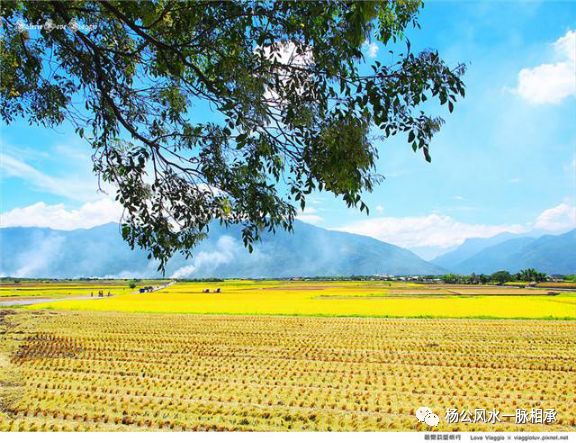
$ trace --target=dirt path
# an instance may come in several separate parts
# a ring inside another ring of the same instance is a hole
[[[82,296],[76,296],[74,297],[52,298],[30,298],[14,297],[16,298],[3,297],[0,301],[0,307],[19,306],[30,305],[42,303],[54,302],[70,300],[94,299],[98,299],[98,297]]]

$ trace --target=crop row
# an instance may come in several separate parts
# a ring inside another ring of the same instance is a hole
[[[417,422],[414,413],[419,406],[430,406],[442,419],[438,430],[574,430],[576,413],[576,322],[556,321],[424,320],[158,315],[81,312],[50,314],[17,314],[12,321],[20,328],[6,335],[19,344],[10,359],[17,376],[18,390],[0,416],[0,430],[99,430],[128,429],[201,430],[427,430],[426,425]],[[446,409],[495,408],[507,415],[519,408],[555,408],[558,420],[551,424],[516,425],[510,418],[495,424],[446,423],[443,417]]]

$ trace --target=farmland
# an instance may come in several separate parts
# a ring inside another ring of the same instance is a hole
[[[504,414],[533,407],[556,408],[557,422],[547,425],[518,425],[509,419],[495,424],[448,424],[442,420],[438,430],[573,430],[576,413],[576,396],[572,388],[576,382],[575,361],[576,325],[572,322],[488,320],[378,319],[242,316],[206,316],[71,312],[9,314],[7,333],[19,343],[13,351],[4,400],[0,427],[5,430],[112,430],[129,429],[174,430],[425,430],[425,425],[416,422],[413,411],[423,404],[442,414],[448,408],[496,408]]]
[[[72,300],[34,305],[30,309],[45,309],[164,313],[288,315],[398,317],[469,318],[542,318],[567,319],[576,318],[576,293],[568,292],[551,295],[544,289],[521,289],[509,287],[487,286],[431,285],[390,282],[304,282],[232,280],[220,283],[178,283],[158,292],[143,294],[130,292],[110,298],[89,300]],[[213,293],[219,287],[222,293]],[[211,293],[203,293],[208,288]]]
[[[0,285],[0,300],[3,298],[28,298],[39,297],[62,298],[82,296],[89,296],[97,293],[102,290],[106,293],[110,292],[114,295],[120,295],[135,292],[129,286],[128,281],[122,280],[88,280],[52,281],[31,280],[22,282],[5,282]],[[150,285],[154,285],[162,283],[161,281],[153,280],[138,281],[139,286]]]
[[[157,292],[142,294],[129,290],[102,299],[70,300],[0,310],[0,430],[15,431],[72,430],[124,430],[353,431],[423,431],[431,428],[415,419],[415,410],[426,405],[441,417],[436,430],[526,430],[571,431],[576,430],[576,308],[574,292],[549,295],[547,290],[380,282],[227,281],[219,283],[177,283]],[[474,414],[476,410],[499,411],[501,417],[493,423],[483,421],[448,423],[444,416],[448,409]],[[556,410],[555,421],[517,424],[513,415],[519,410]]]

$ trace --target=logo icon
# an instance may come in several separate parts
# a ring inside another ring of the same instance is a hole
[[[423,422],[432,427],[438,426],[439,421],[439,417],[435,414],[433,412],[430,408],[426,407],[421,407],[416,410],[415,415],[419,422]]]

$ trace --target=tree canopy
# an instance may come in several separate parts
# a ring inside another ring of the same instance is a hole
[[[25,117],[31,125],[56,126],[67,120],[93,148],[94,169],[100,180],[114,185],[117,200],[124,206],[123,235],[130,245],[148,249],[163,269],[167,259],[178,250],[188,255],[209,229],[210,223],[241,224],[244,244],[250,249],[264,230],[291,229],[298,209],[305,207],[307,195],[316,190],[331,192],[350,206],[369,211],[361,196],[381,179],[374,167],[377,156],[375,141],[403,133],[409,145],[430,160],[429,143],[444,121],[423,111],[422,103],[433,97],[452,111],[458,96],[464,96],[463,65],[449,67],[434,49],[413,53],[404,35],[408,27],[416,27],[421,1],[400,1],[324,2],[272,1],[181,2],[159,1],[100,1],[2,2],[0,113],[6,124]],[[363,42],[371,39],[379,41],[388,51],[385,64],[375,61],[369,71],[361,68]]]
[[[533,268],[524,269],[519,271],[515,276],[516,280],[523,281],[531,282],[533,281],[537,282],[541,282],[546,280],[546,273],[540,272]]]
[[[496,272],[491,275],[491,279],[496,282],[500,284],[504,284],[505,283],[513,280],[513,276],[507,271],[506,270],[502,270]]]

